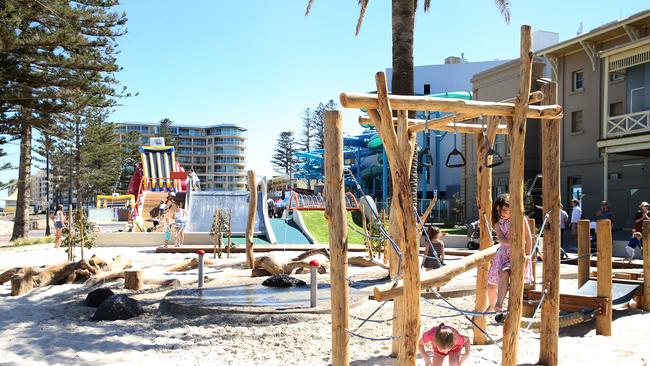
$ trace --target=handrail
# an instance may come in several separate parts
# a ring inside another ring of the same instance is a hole
[[[607,137],[612,137],[623,136],[628,134],[644,132],[650,131],[650,110],[645,110],[645,111],[630,113],[622,115],[612,116],[607,116]]]

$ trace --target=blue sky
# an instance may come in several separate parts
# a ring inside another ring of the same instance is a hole
[[[269,160],[276,138],[281,130],[300,131],[300,114],[307,107],[314,107],[320,102],[338,98],[340,91],[374,91],[374,73],[391,65],[391,29],[390,0],[371,0],[359,37],[353,36],[359,9],[356,0],[316,0],[310,16],[304,17],[306,0],[211,1],[125,0],[120,7],[128,16],[128,34],[118,40],[118,63],[125,69],[116,76],[133,92],[139,92],[139,96],[123,100],[109,119],[113,121],[157,121],[166,117],[178,123],[197,124],[235,123],[248,128],[248,168],[256,170],[259,176],[273,174]],[[648,2],[639,0],[601,1],[556,0],[538,1],[512,0],[510,25],[506,25],[492,0],[433,0],[430,13],[417,12],[415,35],[415,65],[441,64],[445,57],[463,52],[469,61],[515,58],[518,54],[520,24],[530,24],[533,29],[559,32],[561,41],[575,36],[581,21],[585,32],[610,21],[648,8]],[[357,111],[344,111],[346,132],[361,132],[356,123]],[[7,147],[13,159],[18,157],[15,144]]]

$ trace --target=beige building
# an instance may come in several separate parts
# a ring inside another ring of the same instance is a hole
[[[568,40],[535,52],[537,59],[533,80],[544,74],[558,81],[558,101],[564,108],[561,137],[561,168],[562,200],[566,207],[571,198],[577,198],[582,202],[583,218],[595,219],[601,200],[608,199],[614,212],[614,227],[631,227],[633,216],[640,202],[650,200],[650,11],[644,11],[620,20],[614,21]],[[505,64],[474,76],[473,85],[478,100],[498,100],[513,96],[517,89],[516,65]],[[538,121],[530,120],[527,126],[526,155],[526,176],[529,181],[541,171]],[[467,152],[468,164],[463,181],[465,198],[469,208],[467,218],[475,217],[475,175],[476,163],[475,150]],[[507,190],[507,163],[494,170],[495,193]],[[467,137],[465,149],[475,149],[475,141]]]

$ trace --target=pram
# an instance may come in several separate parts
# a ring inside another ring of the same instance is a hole
[[[467,248],[471,250],[475,250],[479,249],[480,245],[480,224],[479,220],[477,220],[466,224],[467,232],[467,236],[469,240],[467,244]]]

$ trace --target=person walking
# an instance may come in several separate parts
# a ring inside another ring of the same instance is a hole
[[[578,232],[577,227],[578,222],[581,218],[582,214],[582,211],[579,205],[580,203],[578,199],[574,198],[571,201],[572,210],[570,223],[571,225],[571,231],[573,242],[576,247],[578,246],[577,237]]]
[[[55,211],[54,223],[55,231],[55,248],[59,248],[61,243],[63,229],[66,224],[66,220],[65,216],[63,212],[63,206],[59,204],[56,206]]]
[[[636,232],[642,233],[643,221],[650,220],[650,203],[644,201],[639,205],[639,209],[636,214],[634,220],[633,230],[633,234]]]

